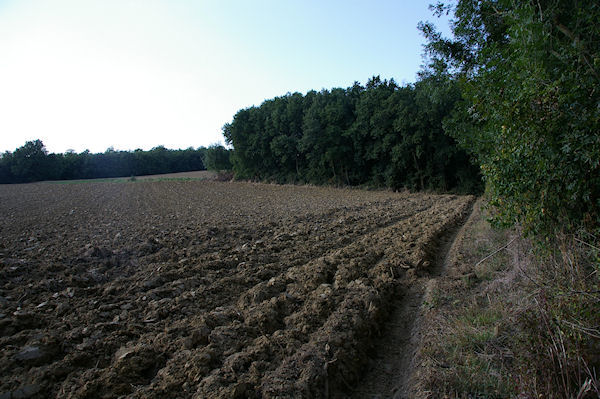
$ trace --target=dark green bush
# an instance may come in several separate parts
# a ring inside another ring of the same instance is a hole
[[[529,232],[551,234],[557,230],[571,230],[582,223],[589,228],[597,229],[600,212],[600,86],[600,7],[596,1],[536,1],[514,2],[506,0],[460,0],[454,8],[454,39],[443,39],[426,24],[422,25],[422,30],[430,40],[431,70],[435,73],[450,72],[461,85],[464,100],[444,127],[479,161],[492,201],[499,211],[496,221],[504,226],[521,222]],[[435,10],[443,12],[446,6],[439,4]]]

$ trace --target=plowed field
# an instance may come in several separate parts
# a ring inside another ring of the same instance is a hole
[[[426,275],[436,253],[438,238],[462,219],[473,198],[467,197],[206,181],[162,181],[115,183],[0,185],[0,398],[109,398],[122,396],[136,398],[332,397],[348,391],[357,380],[389,311],[391,299],[402,295],[416,275]]]

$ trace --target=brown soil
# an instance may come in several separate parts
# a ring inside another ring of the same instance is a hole
[[[445,196],[242,183],[172,180],[120,183],[42,184],[0,186],[0,398],[107,398],[118,397],[145,398],[340,397],[348,395],[357,382],[398,296],[408,296],[433,269],[440,237],[460,220],[472,201],[472,197]]]
[[[211,180],[216,180],[219,174],[213,171],[201,170],[203,171],[194,171],[165,174],[154,175],[136,176],[136,179],[144,180],[167,179],[190,179]]]
[[[415,275],[414,278],[404,280],[402,294],[392,298],[390,315],[384,326],[382,335],[376,343],[373,355],[369,360],[365,373],[361,378],[357,387],[352,393],[352,397],[357,399],[364,398],[381,399],[385,398],[408,399],[413,397],[411,376],[416,367],[416,353],[420,346],[423,310],[427,290],[432,280],[444,275],[449,264],[449,254],[463,222],[471,211],[470,207],[464,210],[455,223],[441,233],[437,240],[433,240],[432,247],[437,249],[431,260],[431,267]]]

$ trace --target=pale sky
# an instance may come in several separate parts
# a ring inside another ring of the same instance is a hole
[[[423,38],[417,28],[418,21],[430,20],[439,24],[428,9],[430,1],[334,0],[178,0],[0,0],[0,151],[12,151],[29,140],[41,139],[50,152],[80,151],[103,152],[110,146],[118,150],[148,149],[161,145],[171,149],[205,146],[223,141],[221,127],[232,119],[237,111],[290,92],[347,87],[358,81],[363,84],[373,75],[403,83],[413,83],[421,64]]]

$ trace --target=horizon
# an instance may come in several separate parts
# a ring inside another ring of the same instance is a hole
[[[148,150],[161,146],[174,150],[225,144],[221,129],[241,109],[259,105],[266,100],[296,92],[306,95],[307,91],[349,87],[356,81],[364,85],[373,75],[402,84],[414,83],[421,68],[424,39],[416,27],[419,21],[433,20],[440,31],[448,32],[447,22],[433,17],[426,2],[399,5],[380,0],[366,4],[360,1],[321,3],[314,1],[292,4],[268,0],[250,4],[241,1],[196,3],[189,1],[173,4],[162,0],[140,3],[132,1],[91,1],[84,4],[75,0],[31,1],[26,3],[8,0],[0,2],[0,50],[10,62],[0,65],[0,106],[5,111],[0,126],[4,134],[0,144],[0,152],[13,151],[28,141],[40,139],[50,153],[83,152],[101,153],[112,147],[116,151]]]

